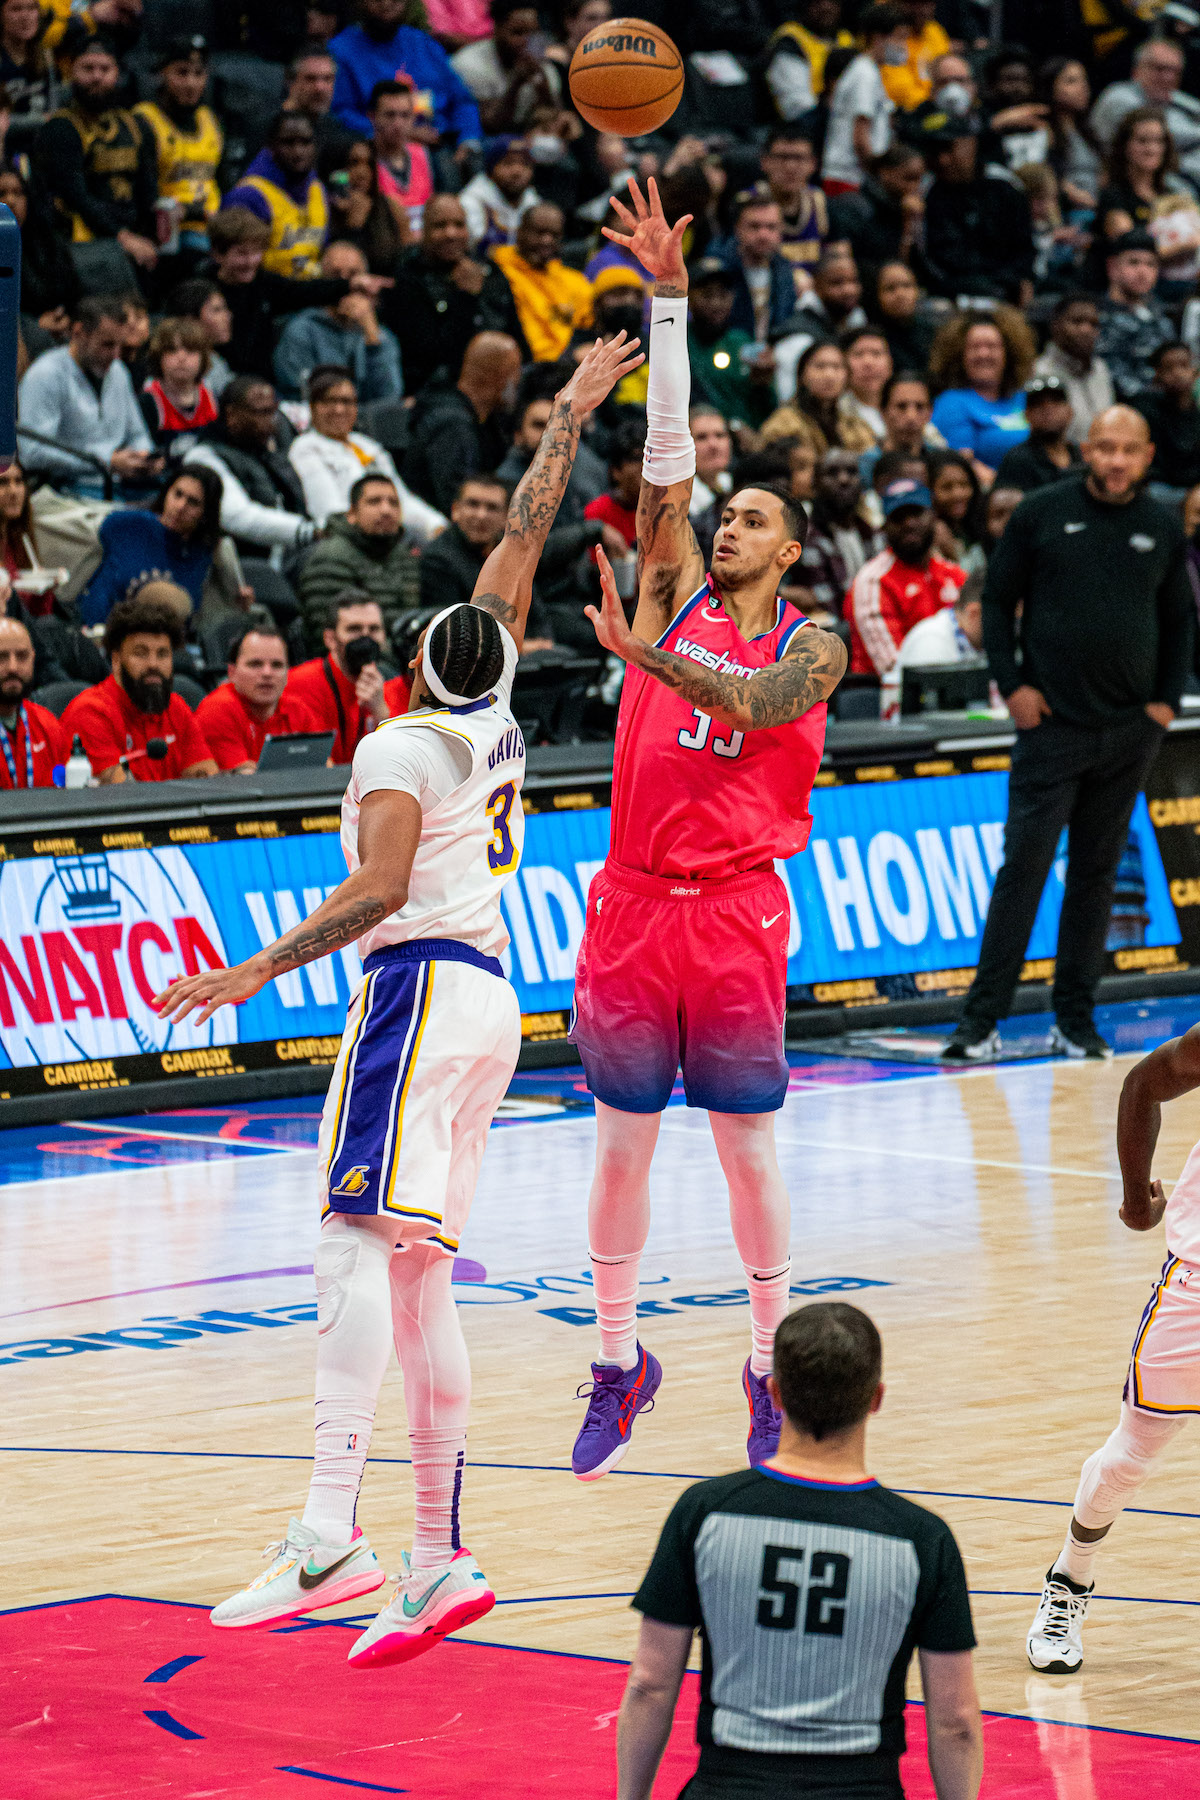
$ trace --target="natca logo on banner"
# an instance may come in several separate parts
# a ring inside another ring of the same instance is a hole
[[[174,977],[225,964],[221,932],[201,886],[181,850],[168,848],[105,853],[65,854],[9,862],[0,867],[0,1041],[10,1066],[27,1066],[236,1043],[238,1022],[232,1008],[221,1008],[205,1026],[168,1024],[151,1011],[152,998]]]

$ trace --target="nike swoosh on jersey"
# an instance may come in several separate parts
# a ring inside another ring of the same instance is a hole
[[[418,1602],[414,1605],[410,1603],[409,1597],[405,1595],[402,1600],[402,1610],[405,1616],[411,1619],[416,1618],[436,1591],[449,1577],[449,1570],[425,1591]]]
[[[1069,522],[1064,527],[1064,534],[1074,534],[1087,528],[1085,522]]]
[[[308,1562],[298,1572],[297,1578],[300,1588],[307,1591],[314,1589],[323,1583],[355,1555],[357,1547],[353,1547],[342,1557],[322,1570],[313,1570]]]
[[[783,910],[774,915],[769,919],[764,916],[761,922],[763,928],[767,928],[783,916]]]

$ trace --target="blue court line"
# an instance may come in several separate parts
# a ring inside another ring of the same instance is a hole
[[[331,1775],[297,1766],[279,1765],[276,1772],[286,1772],[329,1783],[390,1794],[405,1794],[412,1790]]]
[[[311,1463],[311,1456],[294,1453],[255,1453],[200,1450],[139,1449],[55,1446],[0,1446],[0,1454],[9,1453],[207,1458],[211,1460],[288,1460]],[[1068,1508],[1073,1507],[1073,1500],[1064,1500],[943,1490],[896,1489],[889,1490],[904,1496],[946,1498]],[[572,1473],[569,1465],[469,1461],[466,1468],[524,1472]],[[620,1467],[609,1472],[617,1476],[698,1482],[712,1479],[712,1475],[689,1472],[626,1469]],[[1135,1515],[1200,1520],[1200,1512],[1129,1507],[1123,1511]],[[367,1457],[367,1463],[382,1466],[411,1466],[411,1458]]]
[[[144,1716],[159,1727],[184,1740],[204,1741],[203,1735],[185,1726],[165,1710],[144,1710]]]
[[[144,1679],[146,1683],[165,1683],[184,1668],[205,1659],[202,1655],[183,1655],[163,1665]]]
[[[1200,1600],[1168,1599],[1149,1597],[1094,1593],[1091,1598],[1096,1601],[1101,1600],[1115,1602],[1192,1607],[1200,1607]],[[1041,1590],[1006,1590],[968,1589],[972,1596],[1040,1598]]]
[[[632,1599],[634,1590],[626,1592],[531,1596],[512,1599],[497,1599],[496,1606],[510,1606],[599,1599]]]

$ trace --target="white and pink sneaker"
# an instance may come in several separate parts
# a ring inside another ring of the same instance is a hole
[[[396,1594],[371,1625],[357,1638],[348,1655],[349,1664],[357,1668],[371,1668],[410,1660],[435,1647],[446,1636],[484,1617],[495,1606],[495,1595],[473,1556],[463,1547],[446,1563],[414,1570],[407,1552],[402,1557],[404,1569]]]
[[[350,1544],[324,1544],[312,1529],[293,1517],[282,1542],[269,1545],[263,1553],[270,1565],[248,1586],[217,1606],[209,1616],[213,1625],[223,1628],[243,1629],[265,1627],[364,1595],[381,1587],[387,1579],[361,1529],[355,1528]]]

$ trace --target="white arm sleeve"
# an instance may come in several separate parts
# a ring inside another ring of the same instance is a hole
[[[648,426],[643,459],[643,477],[654,486],[663,487],[693,479],[696,466],[695,449],[689,426],[690,370],[687,341],[687,299],[654,297],[651,303],[651,314],[647,411]]]

